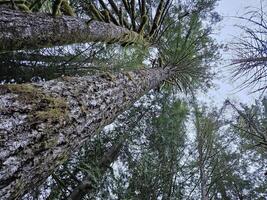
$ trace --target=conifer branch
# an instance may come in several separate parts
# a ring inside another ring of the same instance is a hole
[[[162,15],[159,22],[159,25],[155,32],[154,38],[157,38],[160,32],[161,32],[161,28],[164,20],[165,19],[172,4],[172,0],[167,0],[167,1],[163,9]]]
[[[121,16],[120,14],[120,11],[116,4],[113,0],[108,0],[108,1],[110,4],[113,10],[118,17],[119,21]],[[123,17],[123,14],[122,16],[122,22],[124,22],[120,25],[124,26],[123,25],[127,28],[129,29],[129,26],[127,22]]]
[[[134,32],[135,31],[136,31],[135,16],[135,8],[136,10],[135,4],[135,0],[131,0],[131,15],[130,15],[132,27]]]
[[[160,18],[162,17],[163,8],[165,1],[166,0],[160,0],[159,4],[157,8],[156,13],[154,17],[153,24],[149,34],[151,38],[152,36],[153,38],[153,36],[159,25]]]
[[[111,21],[116,25],[119,25],[118,21],[116,19],[113,15],[109,10],[107,6],[106,5],[103,0],[99,0],[99,2],[104,10],[107,10]]]
[[[141,16],[147,15],[146,14],[146,0],[141,0],[141,10],[140,8]]]
[[[105,19],[103,15],[100,12],[95,6],[94,4],[90,2],[90,3],[87,4],[85,3],[82,4],[83,8],[90,17],[93,17],[91,18],[99,21],[106,21],[103,19]]]

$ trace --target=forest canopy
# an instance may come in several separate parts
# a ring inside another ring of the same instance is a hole
[[[199,199],[203,200],[214,199],[264,199],[267,195],[266,181],[267,115],[266,76],[266,1],[261,1],[258,9],[251,8],[245,15],[235,17],[247,23],[237,25],[241,32],[231,43],[223,44],[216,41],[214,35],[223,16],[216,9],[220,2],[216,0],[38,0],[0,0],[0,199],[167,199]],[[260,94],[253,104],[244,104],[221,94],[224,101],[223,105],[211,103],[208,99],[208,92],[214,88],[214,84],[220,75],[225,45],[232,55],[230,67],[232,76],[229,80],[237,80],[243,83],[240,88],[254,87],[253,92]]]

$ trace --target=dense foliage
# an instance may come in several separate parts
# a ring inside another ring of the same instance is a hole
[[[199,90],[205,91],[212,85],[214,61],[220,58],[218,51],[220,47],[211,36],[215,24],[222,19],[214,10],[217,0],[181,0],[177,1],[165,0],[125,0],[121,1],[113,0],[78,0],[69,3],[76,16],[84,19],[101,21],[123,27],[141,34],[150,44],[122,43],[118,41],[103,43],[86,43],[31,50],[24,50],[0,53],[0,84],[38,82],[42,82],[64,76],[78,76],[104,74],[112,78],[112,73],[126,71],[157,68],[169,69],[176,73],[171,78],[162,82],[157,89],[150,91],[103,130],[96,130],[96,134],[92,137],[62,165],[40,186],[25,194],[24,199],[154,199],[199,199],[203,200],[214,199],[264,199],[267,195],[266,174],[267,159],[266,155],[267,141],[267,97],[256,101],[253,105],[245,105],[226,100],[222,108],[199,102],[196,95]],[[245,26],[240,26],[248,36],[237,42],[237,56],[241,56],[232,63],[237,66],[234,76],[241,76],[252,73],[245,85],[261,83],[259,90],[265,91],[266,87],[266,39],[265,13],[262,7],[245,19],[259,28],[255,30]],[[25,3],[34,14],[40,12],[54,14],[54,1],[29,1]],[[64,14],[64,9],[60,7],[59,13]],[[189,94],[186,98],[183,94]]]

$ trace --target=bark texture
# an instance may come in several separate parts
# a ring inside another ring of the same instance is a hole
[[[110,42],[133,43],[140,43],[144,44],[145,42],[142,36],[135,32],[119,26],[115,26],[114,24],[97,21],[90,21],[74,17],[65,16],[57,17],[53,17],[47,14],[41,13],[27,13],[19,11],[16,11],[0,7],[0,51],[6,51],[24,49],[30,49],[77,43],[96,42]]]
[[[119,73],[113,76],[105,74],[95,76],[77,77],[66,77],[38,84],[10,85],[0,85],[0,197],[4,199],[18,199],[33,186],[40,184],[56,167],[64,162],[72,151],[76,151],[83,143],[86,139],[106,125],[110,123],[122,112],[149,90],[156,87],[164,80],[172,76],[173,72],[167,68],[156,68],[152,69],[132,71],[132,72]]]

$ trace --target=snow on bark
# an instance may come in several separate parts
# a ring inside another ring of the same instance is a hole
[[[96,133],[106,125],[110,123],[122,112],[149,90],[156,87],[164,80],[170,77],[172,74],[171,70],[161,68],[157,69],[140,70],[113,75],[105,74],[92,76],[78,77],[64,77],[59,79],[37,84],[7,85],[0,85],[0,196],[4,199],[15,199],[19,198],[33,187],[39,184],[50,175],[53,170],[67,159],[70,153],[76,151],[91,135]]]

